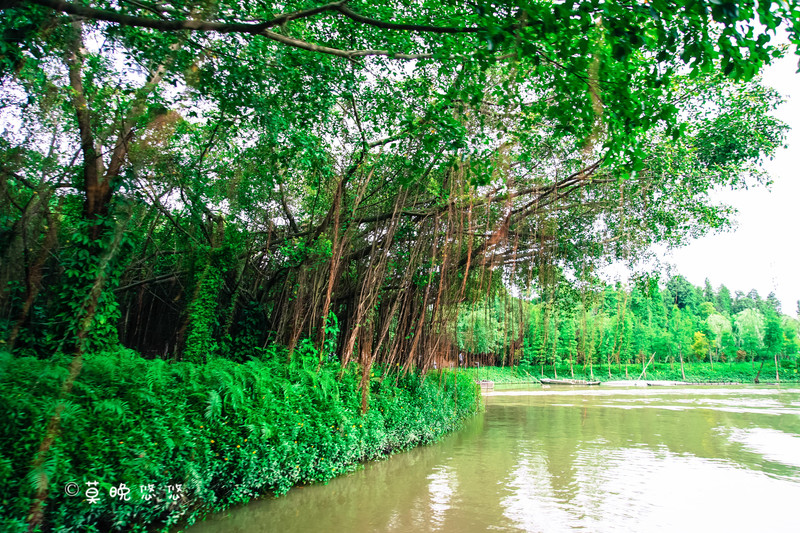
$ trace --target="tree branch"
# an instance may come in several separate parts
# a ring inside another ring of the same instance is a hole
[[[144,285],[160,283],[171,281],[177,279],[182,275],[187,273],[189,271],[178,271],[180,272],[171,273],[158,276],[150,279],[142,280],[114,289],[114,292],[119,293]]]
[[[281,205],[291,227],[292,231],[296,234],[300,232],[295,220],[289,208],[287,203],[285,190],[282,182],[278,181],[279,190],[280,194],[280,201]]]
[[[212,31],[220,33],[241,33],[260,34],[266,29],[284,24],[296,19],[305,18],[327,11],[333,10],[342,2],[335,2],[314,8],[277,16],[270,20],[258,23],[238,23],[216,22],[200,20],[167,20],[128,15],[115,11],[94,8],[77,4],[63,0],[27,0],[28,2],[50,8],[57,11],[76,16],[116,23],[123,25],[148,28],[164,31],[193,30],[198,31]]]
[[[357,22],[385,29],[403,31],[410,31],[424,33],[446,34],[467,33],[475,33],[481,31],[483,28],[475,27],[466,27],[462,28],[452,27],[443,27],[417,24],[397,23],[386,22],[366,17],[357,13],[346,7],[345,2],[339,2],[334,9],[348,18]]]
[[[71,15],[130,26],[147,28],[163,31],[178,31],[183,30],[225,33],[243,33],[263,36],[274,41],[300,49],[341,57],[352,60],[368,56],[385,56],[393,59],[408,60],[433,58],[432,54],[411,54],[394,52],[387,50],[346,50],[319,45],[268,30],[298,19],[306,18],[329,11],[338,12],[356,22],[392,30],[413,31],[425,33],[448,34],[481,31],[475,27],[459,28],[384,22],[362,16],[345,7],[344,0],[309,9],[278,16],[266,21],[257,23],[219,22],[200,20],[167,20],[129,15],[115,11],[89,7],[62,0],[26,0],[32,3]]]

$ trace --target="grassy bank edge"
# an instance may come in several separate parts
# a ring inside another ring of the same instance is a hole
[[[202,365],[146,360],[127,350],[86,356],[84,368],[61,412],[60,434],[41,470],[35,472],[31,466],[57,402],[55,395],[66,376],[67,356],[56,356],[48,361],[0,354],[0,411],[8,414],[0,423],[0,501],[3,509],[0,521],[2,531],[26,531],[26,518],[36,491],[46,478],[49,484],[44,530],[107,531],[166,531],[265,494],[283,494],[294,485],[323,482],[359,468],[362,463],[432,442],[457,429],[481,407],[480,396],[472,378],[448,371],[403,375],[375,367],[370,377],[370,410],[361,415],[360,369],[354,364],[343,370],[338,364],[325,364],[318,372],[316,354],[300,352],[288,366],[284,354],[272,352],[242,364],[220,359]],[[99,502],[89,503],[89,482],[97,481]],[[75,497],[66,496],[65,486],[76,482],[81,492]],[[129,500],[111,496],[124,482]]]
[[[460,369],[458,372],[475,380],[489,380],[498,383],[537,383],[541,377],[567,379],[594,380],[604,382],[643,379],[651,380],[682,381],[697,383],[753,383],[759,371],[760,361],[754,365],[750,362],[714,363],[713,370],[708,362],[694,362],[684,364],[685,380],[681,373],[680,364],[660,363],[648,365],[646,374],[642,375],[642,364],[632,364],[620,366],[612,364],[610,378],[607,365],[595,365],[591,375],[587,366],[585,374],[582,366],[574,365],[572,373],[568,364],[559,365],[555,374],[552,365],[521,367],[487,367]],[[780,382],[793,383],[800,383],[800,373],[795,365],[781,367],[779,371]],[[759,377],[760,383],[775,383],[775,364],[766,362]]]

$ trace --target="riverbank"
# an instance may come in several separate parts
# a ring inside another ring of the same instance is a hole
[[[470,420],[461,431],[434,446],[418,448],[322,486],[307,487],[280,498],[266,498],[225,512],[187,529],[187,533],[309,533],[320,529],[352,533],[406,533],[410,532],[473,533],[492,531],[682,532],[689,533],[762,531],[788,533],[797,531],[794,505],[800,495],[800,473],[795,443],[800,437],[800,387],[692,387],[679,390],[649,387],[636,389],[551,387],[549,391],[537,386],[518,386],[487,397],[485,414]],[[759,513],[740,512],[758,504]]]
[[[190,524],[206,515],[264,494],[283,494],[295,485],[323,482],[358,468],[361,463],[441,439],[479,409],[480,396],[470,377],[447,372],[430,374],[423,380],[419,374],[383,376],[377,366],[370,377],[370,410],[361,416],[361,373],[353,364],[344,370],[333,362],[317,370],[318,358],[296,356],[288,366],[284,355],[269,355],[241,364],[219,359],[204,365],[147,360],[127,350],[84,357],[83,369],[61,412],[60,433],[39,469],[31,469],[57,402],[54,397],[67,375],[68,356],[58,356],[49,361],[0,354],[0,411],[7,414],[0,428],[0,499],[3,503],[0,527],[3,531],[26,531],[26,518],[39,490],[46,488],[44,530],[125,531],[166,530],[177,523]]]
[[[579,379],[605,382],[612,381],[634,381],[639,380],[687,382],[692,383],[753,383],[760,366],[760,362],[754,365],[749,362],[714,363],[713,368],[706,362],[684,363],[685,380],[681,372],[680,364],[660,363],[651,363],[643,375],[641,364],[618,365],[612,364],[610,375],[608,365],[595,365],[591,374],[588,367],[584,370],[582,366],[574,365],[571,372],[570,365],[558,365],[555,373],[552,365],[531,367],[484,367],[458,370],[462,374],[470,376],[476,380],[488,380],[498,384],[505,383],[538,383],[540,378]],[[800,374],[793,361],[791,365],[782,366],[779,371],[780,382],[800,382]],[[761,371],[759,382],[764,383],[776,383],[775,364],[767,361]]]

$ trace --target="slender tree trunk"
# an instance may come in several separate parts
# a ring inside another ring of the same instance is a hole
[[[764,361],[762,359],[760,367],[756,376],[753,382],[757,384],[760,383],[760,375],[762,371],[764,365]]]
[[[362,358],[362,369],[361,390],[362,394],[361,403],[361,414],[365,415],[369,408],[370,384],[373,360],[374,359],[371,347],[372,335],[372,328],[370,323],[362,338],[359,348]]]
[[[331,258],[329,264],[329,275],[321,316],[321,321],[322,325],[318,335],[318,341],[319,359],[318,370],[321,368],[325,354],[324,346],[329,312],[335,280],[339,269],[339,265],[344,248],[344,236],[339,236],[341,204],[341,197],[343,193],[343,178],[338,184],[334,199],[333,211],[334,221]]]

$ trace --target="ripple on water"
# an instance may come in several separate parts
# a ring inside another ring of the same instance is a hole
[[[508,483],[510,493],[503,501],[506,516],[515,526],[524,531],[562,532],[581,529],[598,533],[623,532],[698,532],[711,531],[744,532],[760,531],[763,524],[757,512],[741,511],[763,502],[758,494],[776,494],[775,481],[751,471],[738,469],[727,462],[640,448],[623,448],[608,450],[586,448],[578,452],[575,463],[578,468],[573,482],[569,484],[570,499],[559,497],[556,483],[545,462],[537,462],[529,458],[519,461]],[[774,531],[796,531],[791,519],[777,518]],[[787,490],[780,494],[781,505],[787,505],[800,495],[800,490]],[[732,493],[731,487],[742,487]]]
[[[791,434],[775,429],[758,427],[745,429],[737,428],[726,428],[722,431],[727,432],[729,441],[740,443],[748,450],[761,456],[766,460],[796,469],[800,469],[800,436]],[[796,470],[796,479],[800,482],[800,470]]]

